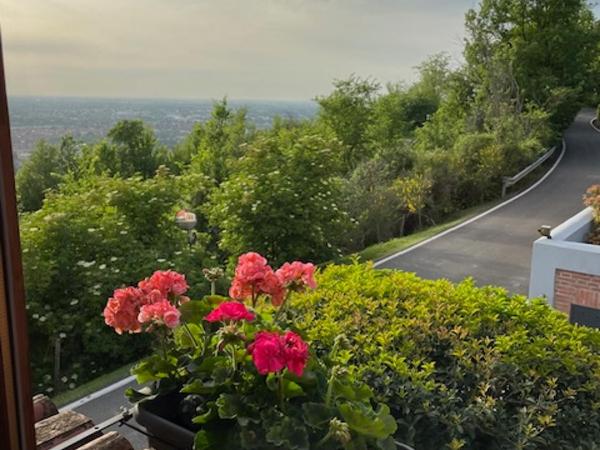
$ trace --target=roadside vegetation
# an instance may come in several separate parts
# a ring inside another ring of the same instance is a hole
[[[388,404],[398,426],[396,437],[417,449],[511,449],[594,449],[600,439],[600,378],[600,331],[570,324],[565,315],[552,309],[543,298],[531,300],[495,287],[477,288],[470,279],[456,285],[446,280],[423,280],[410,273],[374,269],[369,265],[328,266],[318,278],[319,289],[292,296],[291,308],[297,315],[296,321],[317,352],[328,350],[341,332],[349,342],[348,350],[336,362],[359,380],[364,380],[375,392],[376,400]]]
[[[315,119],[300,122],[277,118],[269,129],[259,130],[247,120],[245,110],[232,110],[224,99],[215,103],[210,121],[196,124],[187,137],[174,148],[166,148],[156,140],[153,130],[137,119],[118,122],[102,141],[87,145],[66,136],[57,145],[41,141],[17,174],[35,390],[53,392],[68,389],[143,355],[150,344],[147,339],[118,338],[102,325],[101,310],[115,286],[130,284],[155,269],[175,269],[189,276],[196,297],[209,291],[200,267],[227,266],[242,252],[258,251],[275,264],[294,258],[321,264],[393,239],[400,239],[456,217],[461,211],[498,199],[502,176],[513,175],[555,143],[583,104],[597,104],[600,85],[600,27],[585,1],[484,0],[466,15],[465,63],[455,68],[444,53],[427,58],[417,69],[419,77],[414,84],[386,83],[354,75],[334,82],[331,94],[316,98],[320,108]],[[188,249],[185,234],[174,225],[174,213],[184,207],[198,214],[198,242]]]

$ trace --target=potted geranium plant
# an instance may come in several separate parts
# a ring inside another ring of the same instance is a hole
[[[240,256],[228,298],[212,295],[193,302],[185,296],[188,287],[184,276],[172,271],[158,271],[138,285],[117,290],[107,304],[104,314],[106,323],[120,333],[150,332],[157,336],[158,347],[156,353],[140,362],[131,370],[140,384],[151,383],[145,390],[129,390],[128,395],[135,405],[136,418],[152,435],[150,444],[158,450],[175,448],[192,449],[392,449],[397,447],[392,436],[397,427],[387,405],[374,403],[370,388],[354,378],[342,365],[351,357],[342,335],[327,355],[316,355],[309,344],[295,328],[286,310],[290,293],[316,288],[313,265],[299,262],[287,263],[275,272],[257,252]],[[209,271],[204,272],[212,282],[220,271]]]

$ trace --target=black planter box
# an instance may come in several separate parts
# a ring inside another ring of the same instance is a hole
[[[177,409],[178,399],[173,396],[160,396],[152,400],[143,401],[134,405],[134,417],[137,423],[145,427],[147,431],[151,436],[148,437],[149,446],[157,450],[192,450],[194,442],[195,432],[177,424]]]

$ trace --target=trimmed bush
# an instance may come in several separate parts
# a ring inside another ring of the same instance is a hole
[[[294,308],[300,311],[298,322],[311,340],[327,349],[339,333],[345,333],[352,343],[349,370],[358,374],[376,390],[380,400],[388,402],[399,425],[398,438],[420,449],[523,449],[527,448],[570,449],[596,449],[600,440],[600,332],[570,324],[564,315],[552,309],[541,299],[530,300],[494,287],[477,288],[470,279],[456,285],[444,280],[427,281],[407,273],[374,270],[370,265],[330,266],[319,277],[319,289],[294,297]]]

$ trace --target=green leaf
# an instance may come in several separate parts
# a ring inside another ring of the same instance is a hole
[[[391,437],[389,437],[385,439],[381,439],[377,440],[376,444],[378,449],[383,450],[397,450],[397,446],[394,440],[394,438],[390,436]]]
[[[207,450],[211,449],[212,446],[207,432],[203,430],[200,431],[195,434],[194,445],[194,450]]]
[[[329,407],[323,403],[307,402],[302,405],[304,419],[307,424],[314,427],[318,427],[329,422],[333,418],[335,414],[335,408]]]
[[[236,395],[222,393],[216,401],[219,417],[223,419],[234,419],[243,412],[244,406],[242,399]]]
[[[213,419],[217,417],[217,415],[214,409],[215,408],[210,408],[208,411],[200,415],[196,416],[192,419],[192,422],[196,424],[204,424],[209,422]]]
[[[306,395],[303,388],[298,384],[293,381],[283,378],[283,393],[285,398],[293,398]]]
[[[350,401],[366,401],[373,397],[372,390],[365,384],[352,382],[346,379],[335,378],[332,382],[333,384],[332,388],[335,395]]]
[[[128,388],[125,391],[125,395],[131,403],[135,403],[147,399],[151,399],[155,397],[157,393],[153,389],[147,386],[140,389]]]
[[[177,370],[177,359],[173,356],[168,356],[166,360],[156,354],[143,360],[134,366],[131,370],[132,375],[135,375],[138,384],[143,384],[152,381],[157,381],[161,379],[168,378]]]
[[[377,439],[384,439],[396,432],[397,426],[395,419],[390,415],[390,411],[388,406],[384,404],[381,405],[376,413],[370,406],[362,403],[348,402],[339,406],[339,410],[349,427],[354,431],[365,436]]]
[[[192,300],[179,306],[179,310],[181,314],[181,320],[188,324],[198,324],[202,323],[203,319],[213,308],[205,302],[201,301],[196,301]]]
[[[203,303],[210,305],[210,310],[217,306],[220,304],[220,303],[231,300],[227,297],[226,297],[218,295],[210,295],[203,297],[202,302]]]
[[[199,366],[194,370],[197,372],[212,373],[215,368],[220,367],[227,367],[229,364],[228,358],[224,356],[209,356],[204,358]]]
[[[365,439],[361,436],[362,437],[353,437],[350,442],[344,444],[344,449],[347,450],[368,450],[367,444]]]
[[[305,426],[300,422],[289,417],[284,417],[281,421],[269,426],[266,436],[267,442],[286,449],[303,450],[309,450],[308,434]]]
[[[200,379],[194,379],[192,382],[185,385],[181,388],[181,393],[194,394],[211,394],[215,392],[219,385],[212,380],[205,381]]]
[[[174,338],[177,346],[182,349],[193,349],[195,354],[199,355],[202,353],[204,345],[204,338],[205,332],[202,326],[192,323],[185,323],[185,324],[176,328],[174,332]]]

